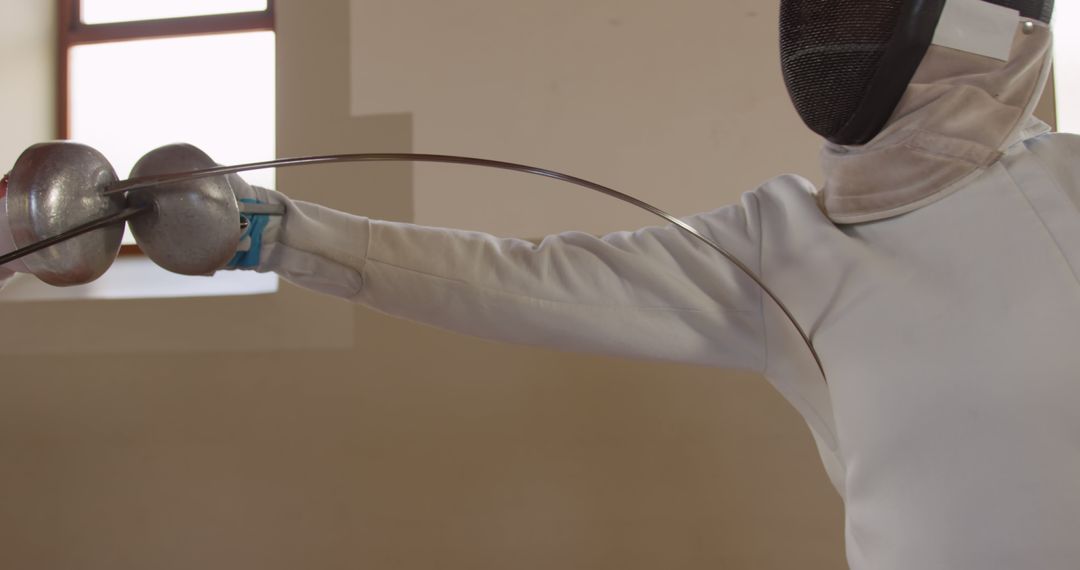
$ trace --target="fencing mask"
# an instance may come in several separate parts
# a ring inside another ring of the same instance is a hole
[[[1001,7],[1018,12],[1021,17],[1049,23],[1053,10],[1053,0],[837,0],[781,0],[780,41],[782,71],[791,98],[802,119],[812,130],[834,143],[842,145],[862,145],[874,138],[883,128],[896,108],[934,38],[943,13],[948,9],[961,15],[987,8],[1000,11]]]

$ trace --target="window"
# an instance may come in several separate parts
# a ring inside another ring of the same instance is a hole
[[[268,8],[267,0],[185,0],[181,1],[141,0],[84,0],[81,4],[81,21],[86,24],[96,24],[186,17],[248,12],[265,12]]]
[[[1055,38],[1055,70],[1054,74],[1057,106],[1058,130],[1062,132],[1080,133],[1080,2],[1057,2],[1055,6],[1054,22]]]
[[[59,138],[76,140],[96,148],[108,158],[121,178],[126,178],[135,162],[145,153],[161,145],[184,141],[200,147],[221,164],[268,160],[274,158],[274,8],[269,0],[196,0],[174,1],[120,0],[61,0]],[[261,171],[243,175],[250,182],[272,188],[274,184],[273,171]],[[138,252],[128,244],[124,253]]]

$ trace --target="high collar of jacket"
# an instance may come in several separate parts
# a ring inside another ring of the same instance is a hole
[[[864,146],[844,146],[826,143],[821,156],[827,180],[818,197],[822,209],[832,221],[839,224],[868,222],[901,215],[944,198],[997,162],[1011,144],[1048,131],[1048,126],[1032,116],[1048,78],[1052,57],[1052,33],[1049,27],[1037,22],[1033,32],[1018,30],[1009,62],[932,45],[884,131]]]

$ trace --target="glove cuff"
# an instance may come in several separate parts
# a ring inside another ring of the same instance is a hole
[[[238,197],[239,210],[244,228],[234,256],[223,269],[253,270],[258,268],[263,251],[264,244],[273,240],[285,211],[285,205],[271,198],[271,192],[263,188],[251,187],[253,197]]]

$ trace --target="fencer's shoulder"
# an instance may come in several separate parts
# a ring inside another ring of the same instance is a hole
[[[740,209],[750,212],[779,209],[793,212],[802,211],[816,212],[820,211],[817,201],[818,190],[812,182],[801,176],[793,174],[785,174],[773,178],[763,183],[753,190],[745,192],[741,195],[740,203],[727,206],[701,215],[721,215],[733,209]]]
[[[773,178],[763,183],[751,193],[783,200],[801,200],[808,197],[813,199],[818,190],[811,181],[797,174],[784,174]]]
[[[743,193],[739,204],[715,210],[718,213],[734,207],[750,210],[769,208],[801,209],[806,208],[817,210],[817,196],[818,190],[812,182],[801,176],[793,174],[784,174],[771,179],[763,183],[753,190]]]
[[[1060,150],[1073,153],[1075,155],[1080,155],[1080,135],[1071,133],[1055,132],[1050,132],[1024,140],[1026,147],[1034,152],[1045,152],[1053,150]]]
[[[831,225],[820,209],[817,197],[818,190],[814,184],[804,177],[792,174],[785,174],[766,181],[753,190],[743,193],[739,202],[694,216],[698,220],[708,224],[731,227],[738,222],[748,226],[777,226],[787,223],[811,224],[822,223]]]
[[[1080,191],[1080,135],[1068,133],[1047,133],[1040,136],[1034,137],[1023,142],[1026,150],[1036,156],[1042,166],[1050,171],[1063,187],[1071,191]]]
[[[1076,162],[1080,155],[1080,134],[1051,132],[1027,139],[1023,141],[1024,149],[1046,160]]]
[[[746,194],[753,197],[761,211],[763,216],[802,217],[809,216],[816,217],[822,215],[818,201],[818,188],[807,178],[794,174],[784,174],[771,179],[761,184],[758,188]]]

